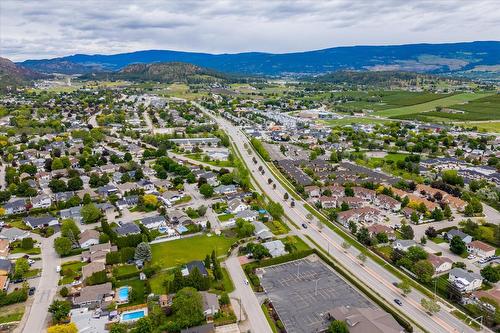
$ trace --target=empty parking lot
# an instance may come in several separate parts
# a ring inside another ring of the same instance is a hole
[[[329,322],[325,320],[327,311],[335,307],[343,305],[359,307],[375,307],[375,305],[348,284],[316,256],[312,255],[307,258],[270,267],[266,267],[261,282],[266,291],[287,331],[288,332],[319,332],[326,328]]]

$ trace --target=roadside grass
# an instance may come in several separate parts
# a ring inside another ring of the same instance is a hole
[[[265,221],[264,225],[267,226],[274,235],[280,235],[288,233],[290,230],[290,229],[287,225],[282,222],[278,220],[274,220],[266,222]]]
[[[145,282],[140,280],[139,278],[135,278],[133,279],[121,280],[116,283],[116,287],[128,286],[130,287],[134,290],[135,296],[136,294],[135,299],[130,302],[126,304],[121,305],[118,307],[124,307],[128,306],[141,304],[144,303],[144,296]],[[129,296],[130,298],[130,294],[129,292]]]
[[[273,333],[278,333],[278,330],[274,321],[271,317],[271,316],[267,307],[265,304],[262,304],[261,307],[262,311],[263,311],[267,321],[268,321],[269,326],[270,326]]]
[[[229,293],[233,292],[235,288],[234,285],[234,284],[229,274],[226,269],[227,268],[222,267],[221,270],[222,270],[223,278],[222,282],[224,287],[224,291],[227,293]]]
[[[200,235],[181,239],[154,244],[151,246],[152,250],[152,264],[157,265],[163,268],[170,268],[178,266],[194,260],[203,260],[207,254],[210,255],[214,249],[217,255],[217,256],[226,255],[231,246],[237,239],[223,236],[214,236]]]
[[[471,101],[485,97],[492,94],[486,93],[462,93],[430,101],[423,103],[391,109],[379,111],[372,113],[377,116],[386,117],[391,117],[402,116],[410,114],[416,114],[429,111],[433,111],[437,106],[446,107],[450,107],[450,106]]]
[[[302,239],[295,235],[293,236],[288,236],[284,238],[281,239],[285,245],[286,244],[289,243],[294,245],[298,253],[299,252],[309,250],[311,249]]]
[[[2,309],[2,314],[0,317],[0,324],[19,321],[21,320],[23,316],[25,311],[24,304],[14,304],[12,305],[3,306]]]
[[[437,244],[440,244],[446,242],[443,238],[439,237],[433,237],[435,238],[430,238],[428,239]]]
[[[41,269],[33,269],[29,270],[22,276],[27,279],[32,278],[37,276],[41,273]]]
[[[189,196],[185,196],[181,198],[174,203],[174,205],[178,205],[189,202],[192,199],[191,196],[187,195]]]
[[[218,215],[218,217],[219,221],[224,222],[228,221],[236,216],[234,215],[236,214],[229,213],[227,214]]]
[[[451,314],[462,321],[470,327],[477,331],[480,331],[480,326],[477,322],[473,321],[467,316],[461,312],[457,310],[453,310],[452,312],[451,310]]]
[[[10,254],[24,253],[30,255],[37,255],[41,254],[41,249],[38,247],[34,247],[31,249],[24,249],[20,247],[16,247],[10,251]]]

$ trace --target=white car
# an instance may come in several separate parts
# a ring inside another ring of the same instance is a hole
[[[246,280],[244,281],[247,286],[249,283],[248,279],[244,279]]]
[[[61,266],[58,265],[56,268],[56,272],[59,273],[61,270]]]
[[[476,258],[476,256],[472,254],[471,254],[469,255],[468,255],[467,259],[471,260]]]

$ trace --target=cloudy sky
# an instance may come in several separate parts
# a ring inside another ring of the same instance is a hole
[[[274,0],[260,1],[252,0],[170,1],[146,0],[139,1],[123,0],[35,0],[0,0],[0,56],[9,58],[15,61],[56,57],[78,53],[101,53],[106,54],[148,49],[164,49],[218,53],[230,53],[250,51],[260,51],[280,53],[352,45],[382,45],[427,42],[431,43],[482,40],[500,40],[500,0],[332,0],[288,1]]]

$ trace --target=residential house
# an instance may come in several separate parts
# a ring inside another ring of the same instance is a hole
[[[275,241],[271,241],[263,243],[262,244],[269,252],[272,257],[276,257],[284,255],[288,253],[285,249],[285,246],[281,240],[273,240]]]
[[[145,191],[145,193],[152,193],[156,191],[155,185],[149,180],[143,179],[138,182],[137,181],[137,186]]]
[[[321,204],[321,207],[325,209],[334,208],[336,208],[337,202],[337,201],[336,197],[332,197],[322,196],[318,199]]]
[[[90,229],[88,229],[80,233],[79,238],[79,242],[80,246],[82,249],[86,249],[93,245],[95,245],[99,244],[99,237],[100,233],[96,230]]]
[[[365,202],[364,200],[358,197],[339,197],[337,201],[337,205],[340,206],[344,203],[348,205],[350,209],[351,208],[360,208],[364,206]]]
[[[196,326],[184,329],[181,330],[181,333],[216,333],[215,327],[213,323],[209,323],[198,326]],[[224,332],[219,332],[222,333]]]
[[[254,210],[248,209],[238,212],[235,216],[235,219],[239,219],[240,218],[247,221],[251,222],[256,220],[258,216],[258,212]]]
[[[376,196],[376,191],[361,187],[353,187],[354,196],[357,198],[359,198],[366,202],[370,202],[374,200]]]
[[[98,188],[97,191],[98,195],[102,197],[107,197],[114,194],[118,194],[118,188],[115,186],[111,184],[107,184]]]
[[[130,196],[126,196],[116,202],[116,204],[119,210],[122,210],[126,208],[130,208],[137,205],[138,203],[138,198],[140,198],[136,195],[132,195]]]
[[[144,226],[149,229],[157,229],[160,227],[165,227],[166,225],[166,220],[164,216],[160,215],[154,215],[156,216],[152,216],[141,219],[140,222]]]
[[[469,235],[457,229],[452,229],[445,234],[445,238],[449,241],[450,241],[454,238],[453,237],[457,236],[466,244],[470,244],[468,243],[472,242],[472,236]]]
[[[245,210],[248,209],[248,206],[238,198],[235,198],[228,202],[228,211],[233,214],[235,214]]]
[[[381,212],[377,209],[370,207],[364,207],[360,208],[357,208],[339,212],[337,215],[337,221],[347,228],[350,222],[358,222],[366,224],[380,222],[381,216]]]
[[[10,280],[8,275],[0,275],[0,290],[7,292],[9,286]]]
[[[453,283],[461,292],[471,292],[480,288],[481,288],[483,279],[480,275],[476,273],[472,273],[460,268],[453,268],[450,272],[448,278],[449,282]]]
[[[415,246],[419,246],[418,243],[413,240],[397,240],[393,242],[393,248],[402,251],[406,251],[411,247]]]
[[[203,312],[206,318],[212,319],[220,310],[219,302],[218,300],[218,296],[215,294],[209,293],[205,291],[201,291],[200,293],[202,297]]]
[[[374,202],[377,206],[388,211],[392,211],[395,212],[400,210],[401,208],[401,203],[397,200],[387,195],[381,194],[380,194],[375,197]]]
[[[235,185],[231,184],[232,185],[221,185],[214,188],[214,193],[218,195],[225,195],[232,194],[237,192],[237,188]]]
[[[6,239],[0,239],[0,259],[7,259],[9,254],[9,250],[10,242]]]
[[[496,255],[495,254],[496,249],[494,247],[487,244],[481,241],[477,240],[476,240],[467,244],[467,251],[472,254],[476,255],[483,258],[484,258]]]
[[[272,239],[273,235],[269,229],[263,223],[259,221],[255,221],[251,223],[255,226],[254,235],[258,238],[262,240]]]
[[[92,262],[82,267],[82,276],[83,280],[87,279],[88,278],[93,274],[97,272],[100,272],[105,270],[105,263],[103,262],[95,261],[97,262]]]
[[[115,228],[114,230],[117,234],[119,237],[124,236],[126,236],[134,234],[140,234],[141,231],[138,225],[134,223],[130,222],[129,223],[125,223]]]
[[[203,263],[204,262],[197,260],[189,262],[185,265],[181,272],[183,276],[187,276],[196,268],[197,268],[201,275],[205,277],[209,276],[208,275],[208,272]]]
[[[442,273],[446,272],[452,269],[452,265],[453,261],[450,259],[446,257],[440,256],[438,256],[434,254],[429,254],[427,259],[433,266],[435,270],[435,274],[438,275]]]
[[[93,262],[98,261],[105,262],[107,252],[108,253],[113,252],[118,250],[116,246],[112,246],[109,242],[95,245],[91,245],[88,251],[84,251],[81,255],[83,263],[84,262]]]
[[[73,219],[75,222],[80,223],[82,222],[81,210],[82,206],[74,206],[76,207],[71,207],[67,209],[60,210],[59,214],[61,219]]]
[[[31,202],[32,208],[38,209],[36,208],[44,208],[42,209],[50,208],[52,201],[49,195],[41,194],[32,198],[31,197]]]
[[[10,260],[4,259],[0,259],[0,276],[8,275],[11,273],[12,269],[12,264]]]
[[[12,228],[3,228],[0,232],[0,239],[5,239],[9,241],[9,242],[13,242],[17,240],[21,240],[25,238],[30,236],[30,232],[25,230],[22,230],[14,227]]]
[[[377,235],[378,234],[382,233],[386,234],[389,240],[395,240],[396,236],[393,228],[390,227],[382,224],[376,223],[373,224],[367,227],[371,237],[373,237]]]
[[[26,212],[26,200],[24,199],[15,199],[17,200],[12,200],[4,204],[3,208],[5,209],[5,215],[9,215],[18,214]]]
[[[114,293],[111,282],[108,282],[103,284],[83,287],[80,291],[78,296],[73,297],[73,305],[80,307],[84,307],[93,309],[96,308],[104,308],[106,304],[111,303],[113,299]]]
[[[306,194],[307,194],[309,198],[319,198],[321,194],[321,191],[319,187],[314,185],[310,185],[310,186],[303,187]]]
[[[50,226],[54,226],[59,224],[58,218],[48,215],[44,216],[36,217],[27,217],[23,219],[27,226],[29,226],[31,229],[42,228]]]

